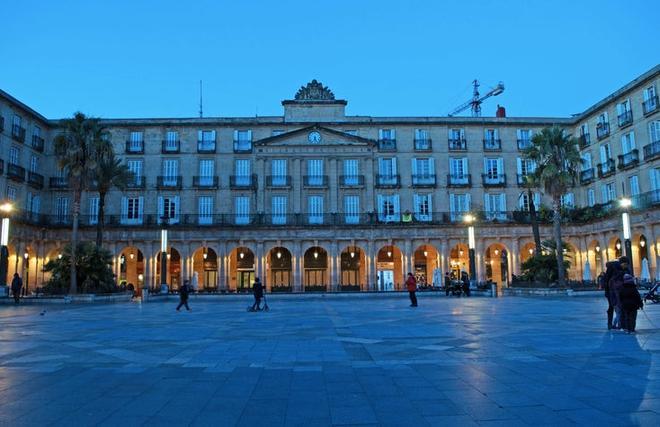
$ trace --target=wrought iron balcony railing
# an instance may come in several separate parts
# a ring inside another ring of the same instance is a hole
[[[396,141],[396,139],[381,139],[379,140],[378,141],[378,147],[379,151],[386,152],[393,152],[397,150]]]
[[[580,148],[585,148],[589,146],[591,144],[590,139],[590,134],[587,133],[587,134],[580,135],[578,138]]]
[[[414,142],[414,147],[415,151],[432,151],[432,140],[429,138],[425,139],[415,139]]]
[[[198,140],[197,147],[197,152],[203,154],[211,154],[216,152],[216,141]]]
[[[134,176],[134,179],[127,183],[127,188],[130,189],[141,189],[145,188],[146,182],[146,177],[144,176]]]
[[[652,160],[660,156],[660,140],[647,145],[643,147],[644,156],[644,160],[647,161]]]
[[[458,174],[447,174],[447,187],[471,187],[472,183],[471,182],[471,174],[456,175]]]
[[[580,183],[583,184],[587,184],[593,182],[595,179],[595,172],[594,168],[591,168],[583,170],[580,173]]]
[[[193,176],[193,187],[200,189],[217,189],[219,186],[219,176]]]
[[[416,175],[412,175],[412,186],[418,188],[432,188],[436,187],[436,174],[418,174]]]
[[[18,125],[12,125],[12,132],[11,134],[13,139],[17,141],[17,142],[24,143],[25,139],[26,131],[26,129]]]
[[[400,187],[400,175],[396,174],[397,175],[392,175],[376,174],[376,188],[396,188]]]
[[[484,187],[506,187],[506,174],[482,174],[482,182]]]
[[[44,151],[45,143],[44,139],[36,135],[32,135],[32,143],[31,145],[33,149],[39,152],[43,152]]]
[[[24,182],[25,180],[26,169],[18,165],[12,163],[8,163],[7,168],[7,174],[8,178],[18,182]]]
[[[307,175],[303,177],[303,187],[314,187],[318,188],[327,187],[329,179],[327,175]]]
[[[531,139],[518,139],[517,142],[518,149],[522,151],[523,150],[530,148],[532,144]]]
[[[654,96],[649,99],[643,102],[643,113],[645,116],[650,114],[658,110],[658,96]]]
[[[144,142],[143,140],[137,141],[126,140],[125,153],[128,154],[143,154],[144,152]]]
[[[162,140],[161,145],[161,153],[164,154],[176,154],[180,153],[180,140],[176,139],[178,140]]]
[[[157,176],[157,189],[182,189],[182,176]]]
[[[501,151],[501,139],[491,138],[486,138],[488,139],[483,139],[483,147],[484,151]]]
[[[633,117],[632,112],[633,111],[629,110],[618,115],[618,126],[621,127],[625,127],[633,123]]]
[[[449,138],[448,141],[448,150],[451,151],[467,151],[467,144],[466,139],[462,138],[457,139]]]
[[[633,149],[631,152],[618,156],[618,169],[623,170],[636,166],[639,162],[639,152],[637,149]]]
[[[251,153],[252,151],[252,141],[250,140],[234,140],[233,143],[233,149],[234,153]]]
[[[339,180],[339,185],[343,187],[360,187],[364,186],[365,180],[364,175],[340,175]]]
[[[270,175],[266,177],[266,186],[272,188],[287,188],[291,187],[292,179],[291,175]]]
[[[604,163],[599,163],[597,166],[598,177],[600,178],[604,178],[613,175],[616,171],[616,167],[615,162],[613,159],[609,159]]]
[[[596,130],[598,140],[601,140],[609,136],[610,132],[610,130],[609,123],[605,122],[597,123]]]
[[[38,173],[34,172],[28,171],[27,176],[27,181],[30,186],[36,189],[42,189],[44,185],[44,176]]]
[[[68,178],[64,177],[50,177],[49,180],[49,188],[54,189],[67,189],[69,186],[69,182]]]
[[[247,189],[256,190],[258,186],[257,181],[257,176],[254,174],[250,175],[230,175],[230,189],[235,190],[243,190]]]

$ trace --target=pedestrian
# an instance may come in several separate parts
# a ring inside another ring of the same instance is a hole
[[[20,296],[23,284],[22,280],[19,276],[18,273],[15,273],[12,280],[11,287],[15,303],[15,304],[19,304],[20,300]]]
[[[416,280],[412,273],[409,272],[407,277],[406,284],[409,295],[411,302],[411,307],[417,307],[417,300],[416,296],[417,284]]]
[[[638,290],[633,276],[627,273],[623,275],[623,283],[619,295],[622,314],[622,328],[627,333],[635,333],[637,313],[637,309],[643,309],[643,302]]]
[[[623,284],[623,275],[631,273],[628,266],[629,262],[627,257],[623,256],[617,260],[606,263],[606,272],[604,277],[605,289],[605,294],[608,300],[608,308],[607,312],[608,318],[608,329],[621,329],[621,317],[622,315],[619,294]]]
[[[261,299],[263,296],[263,286],[258,277],[256,279],[255,277],[255,282],[253,283],[253,287],[254,303],[250,311],[259,311],[260,309],[260,303]]]
[[[470,280],[468,275],[467,272],[463,271],[462,274],[461,278],[463,285],[463,291],[465,295],[469,297],[470,295]]]
[[[179,289],[180,302],[175,310],[180,311],[180,308],[184,305],[185,305],[187,312],[191,310],[188,304],[188,299],[191,288],[190,290],[189,280],[185,280],[183,284]]]
[[[605,274],[602,270],[601,272],[597,277],[597,281],[598,289],[601,290],[605,288]]]
[[[445,273],[444,280],[444,284],[445,288],[446,296],[449,296],[451,285],[451,277],[449,272],[448,271]]]

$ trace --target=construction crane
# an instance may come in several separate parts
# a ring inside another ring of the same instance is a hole
[[[492,96],[496,96],[500,94],[504,91],[504,84],[500,81],[497,86],[493,88],[487,93],[481,97],[478,90],[479,84],[478,80],[475,79],[473,82],[474,89],[473,90],[473,96],[471,100],[459,106],[449,113],[448,116],[451,117],[471,107],[472,117],[481,117],[481,103],[486,99]]]

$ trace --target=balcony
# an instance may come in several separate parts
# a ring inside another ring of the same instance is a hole
[[[233,143],[233,149],[234,153],[251,153],[252,151],[252,141],[250,140],[234,140]]]
[[[182,176],[157,176],[157,189],[182,189]]]
[[[266,177],[266,186],[270,188],[290,188],[292,184],[292,177],[288,175],[270,175]]]
[[[532,144],[531,139],[518,139],[517,142],[518,150],[523,151],[521,150],[525,150],[531,147]]]
[[[594,181],[595,179],[595,172],[594,168],[590,168],[580,172],[580,183],[584,185],[584,184],[588,184]]]
[[[25,175],[26,169],[16,164],[8,163],[7,168],[7,174],[8,178],[13,180],[17,182],[25,182]]]
[[[127,183],[126,187],[128,188],[126,189],[141,189],[145,188],[145,184],[146,182],[145,176],[134,176],[133,180]]]
[[[628,110],[619,115],[618,116],[618,125],[620,128],[625,127],[631,125],[633,121],[633,117],[632,112],[631,110]]]
[[[193,176],[193,187],[199,189],[217,189],[219,186],[219,176]]]
[[[328,176],[324,175],[308,175],[303,177],[303,187],[324,188],[328,186]]]
[[[396,143],[396,139],[381,139],[379,140],[378,141],[378,147],[379,151],[384,152],[394,152],[397,150]]]
[[[642,103],[643,109],[643,113],[645,116],[653,113],[657,111],[658,109],[658,96],[654,96]]]
[[[600,178],[604,178],[608,177],[612,175],[616,172],[616,167],[615,162],[613,159],[609,159],[604,163],[599,163],[597,166],[598,177]]]
[[[449,138],[448,141],[448,150],[451,151],[467,151],[467,144],[466,140],[461,138],[457,139]]]
[[[482,183],[484,187],[506,187],[506,174],[482,174]]]
[[[68,178],[64,177],[50,177],[49,180],[49,188],[54,189],[67,189],[69,186]]]
[[[610,130],[609,123],[601,122],[603,123],[598,123],[596,127],[597,137],[598,140],[601,140],[609,136],[610,132]]]
[[[34,172],[28,172],[27,177],[27,181],[30,186],[36,189],[42,189],[44,186],[44,176],[38,173]]]
[[[378,174],[376,177],[376,188],[400,188],[400,175],[396,174],[397,175],[385,175]]]
[[[250,175],[230,175],[230,189],[235,190],[247,190],[245,189],[256,190],[257,188],[257,176],[254,174]]]
[[[416,175],[412,175],[412,186],[416,188],[436,188],[436,174],[418,174]]]
[[[643,147],[644,156],[644,160],[647,161],[660,157],[660,140],[647,145]]]
[[[340,175],[339,180],[339,187],[364,187],[365,179],[364,175]]]
[[[164,154],[176,154],[180,153],[180,141],[178,140],[162,140],[161,145],[161,153]]]
[[[216,152],[216,142],[212,141],[198,140],[197,147],[197,152],[201,154],[211,154]]]
[[[125,153],[128,154],[143,154],[144,152],[144,144],[143,140],[137,141],[133,141],[127,140],[129,141],[126,141]]]
[[[18,142],[23,143],[25,142],[26,129],[17,125],[13,125],[12,128],[12,138]]]
[[[44,150],[45,143],[44,139],[36,135],[32,135],[32,143],[31,145],[33,149],[39,152],[43,152]]]
[[[471,182],[471,175],[469,174],[458,175],[454,174],[447,174],[447,187],[452,187],[456,188],[465,187],[471,187],[472,183]]]
[[[588,147],[591,144],[590,139],[590,134],[587,133],[587,134],[580,135],[578,138],[579,146],[581,149],[584,148]]]
[[[483,139],[483,147],[484,151],[501,151],[501,139]]]
[[[414,147],[415,151],[432,151],[432,140],[430,139],[415,139],[414,142]]]
[[[633,149],[631,152],[618,156],[618,169],[623,170],[631,168],[637,166],[639,162],[639,150]]]

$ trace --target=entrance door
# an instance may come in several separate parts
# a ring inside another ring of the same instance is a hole
[[[394,270],[382,270],[378,272],[378,291],[390,291],[394,290]]]
[[[237,290],[238,292],[251,290],[253,282],[254,282],[255,276],[254,270],[245,270],[237,272]]]

